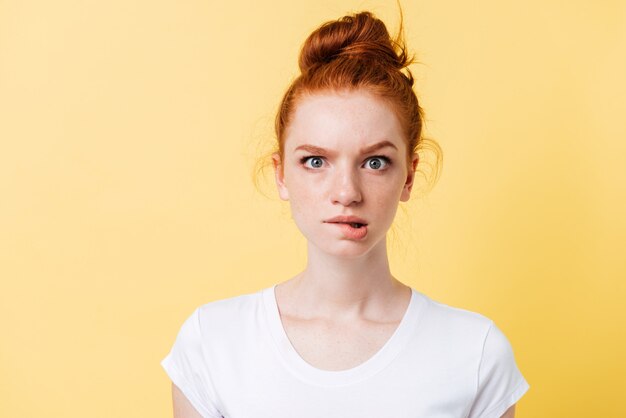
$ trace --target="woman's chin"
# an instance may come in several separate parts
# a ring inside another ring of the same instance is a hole
[[[332,256],[340,258],[351,259],[357,259],[367,255],[372,251],[374,247],[371,242],[365,241],[360,241],[342,240],[342,241],[330,243],[327,242],[320,246],[313,244],[313,246],[316,250],[321,252],[328,256]]]

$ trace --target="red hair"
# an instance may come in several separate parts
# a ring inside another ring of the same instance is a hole
[[[414,62],[414,57],[409,57],[403,38],[401,17],[400,28],[395,39],[391,38],[384,23],[369,12],[365,11],[352,15],[347,15],[337,20],[327,22],[311,33],[302,46],[299,59],[300,74],[291,84],[282,98],[275,121],[275,131],[278,143],[277,153],[283,161],[285,133],[299,100],[306,95],[320,92],[363,89],[386,101],[394,111],[402,127],[407,143],[407,160],[410,167],[411,156],[419,150],[422,140],[423,113],[413,88],[414,78],[407,67]],[[436,143],[431,142],[436,150],[440,150]]]

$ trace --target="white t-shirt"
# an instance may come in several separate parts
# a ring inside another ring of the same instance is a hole
[[[518,369],[508,340],[492,321],[479,314],[438,303],[413,288],[409,305],[398,327],[383,347],[365,362],[351,369],[336,371],[318,369],[303,360],[291,344],[283,328],[274,292],[275,285],[257,292],[211,302],[198,307],[184,322],[170,352],[161,362],[162,367],[203,417],[250,418],[498,418],[528,390],[529,386]]]

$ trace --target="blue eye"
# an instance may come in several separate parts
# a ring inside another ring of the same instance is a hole
[[[321,157],[315,156],[311,156],[309,157],[305,157],[301,158],[300,162],[307,168],[320,168],[323,164],[323,158]],[[311,165],[307,165],[307,162],[311,162]]]
[[[370,157],[366,162],[366,166],[374,170],[380,170],[387,167],[387,166],[391,164],[391,162],[388,157],[380,156],[373,156],[375,157]]]

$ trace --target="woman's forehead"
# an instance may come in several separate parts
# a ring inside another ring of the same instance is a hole
[[[359,148],[365,148],[373,146],[383,141],[387,141],[391,146],[399,149],[404,143],[401,126],[392,108],[383,100],[365,91],[353,91],[349,92],[328,92],[305,95],[298,101],[291,121],[286,132],[286,139],[285,148],[294,150],[304,144],[308,144],[325,148],[340,149],[346,145]]]

